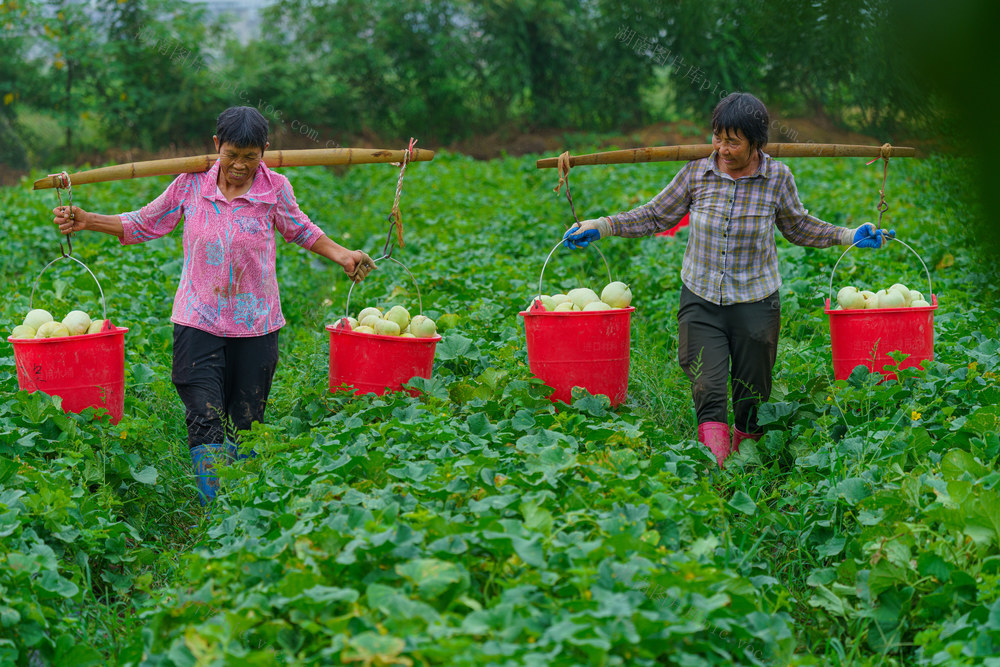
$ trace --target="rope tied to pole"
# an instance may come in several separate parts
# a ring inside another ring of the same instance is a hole
[[[888,143],[884,143],[880,148],[880,155],[865,164],[866,166],[874,163],[881,159],[884,165],[882,188],[879,190],[880,200],[876,208],[879,213],[878,223],[876,225],[876,229],[881,229],[883,215],[889,207],[885,197],[886,184],[889,161],[893,153],[893,147]]]
[[[74,218],[72,199],[72,186],[69,174],[65,171],[55,174],[49,174],[50,178],[56,179],[56,191],[59,207],[63,207],[61,190],[65,189],[67,191],[68,203],[68,210],[70,219]],[[59,242],[61,255],[64,257],[68,257],[72,255],[72,232],[66,235],[68,250],[64,249],[61,237]]]
[[[569,172],[571,167],[569,151],[566,151],[558,156],[558,170],[559,180],[557,185],[553,190],[558,194],[565,183],[566,189],[566,196],[570,205],[572,214],[575,222],[579,224],[579,219],[575,211],[575,207],[571,196],[569,180]],[[567,230],[571,227],[569,225],[565,225]]]
[[[401,167],[399,175],[392,207],[387,219],[390,224],[387,239],[383,251],[383,258],[391,257],[393,246],[393,229],[396,229],[396,239],[400,248],[404,247],[401,213],[399,207],[403,182],[406,169],[418,140],[411,137],[408,146],[403,152],[403,158],[401,162],[391,164]]]

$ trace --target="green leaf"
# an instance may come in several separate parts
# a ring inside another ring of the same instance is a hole
[[[54,663],[61,665],[72,665],[76,667],[89,667],[107,664],[105,657],[92,647],[78,641],[67,635],[63,635],[57,642],[56,656]]]
[[[859,523],[866,526],[872,526],[880,524],[885,517],[885,510],[880,507],[874,511],[866,509],[861,511],[858,516]]]
[[[136,471],[135,468],[130,468],[131,476],[137,481],[143,484],[151,485],[155,485],[158,478],[158,474],[157,470],[154,466],[150,465],[144,468],[140,471]]]
[[[18,463],[12,460],[0,456],[0,484],[4,483],[15,473],[16,473],[19,467]]]
[[[749,495],[742,491],[736,491],[728,504],[732,508],[744,514],[753,515],[757,509],[756,505]]]
[[[967,520],[966,527],[966,532],[972,535],[974,529],[978,528],[984,534],[996,545],[1000,545],[1000,492],[992,490],[983,490],[976,502],[963,504],[962,508],[965,512]]]
[[[588,414],[594,417],[604,417],[607,413],[610,406],[610,399],[604,395],[593,395],[581,389],[574,387],[572,404],[575,409]]]
[[[554,521],[551,513],[547,510],[539,507],[536,503],[525,501],[520,504],[520,510],[525,519],[525,526],[533,531],[537,531],[545,535],[549,535]]]
[[[382,635],[368,630],[350,638],[340,657],[344,663],[358,662],[364,665],[386,665],[409,664],[409,662],[400,662],[400,657],[406,647],[406,643],[403,639],[389,635]]]
[[[855,477],[845,479],[840,482],[828,492],[827,499],[842,498],[850,505],[855,505],[871,495],[866,483],[860,478]]]
[[[812,586],[824,586],[831,583],[836,580],[837,576],[835,568],[821,568],[811,572],[806,581],[807,585]]]
[[[402,385],[404,389],[416,389],[420,394],[445,401],[449,400],[449,395],[448,388],[443,379],[433,376],[430,379],[419,376],[415,376]]]
[[[140,363],[131,365],[131,381],[138,385],[150,384],[155,380],[156,374],[149,366]]]
[[[489,435],[497,430],[496,426],[492,425],[487,415],[481,412],[477,412],[469,416],[466,421],[469,427],[469,431],[475,435],[484,436]]]
[[[546,564],[540,537],[537,536],[529,540],[513,535],[509,535],[515,552],[524,563],[530,566],[540,568],[544,568]]]
[[[401,619],[416,618],[431,623],[439,619],[439,615],[434,608],[423,602],[411,599],[405,594],[394,588],[381,584],[374,583],[368,585],[366,592],[366,598],[369,606],[379,610],[389,616]]]
[[[70,598],[76,596],[79,590],[76,584],[60,575],[55,570],[47,570],[43,572],[39,582],[39,586],[46,591],[65,598]]]
[[[358,591],[349,588],[333,587],[318,585],[301,592],[303,596],[317,602],[326,603],[346,601],[347,602],[355,602],[359,597]]]
[[[468,582],[468,573],[460,566],[454,563],[430,558],[415,559],[395,567],[398,574],[413,581],[422,597],[429,599],[436,598],[454,584],[461,582]]]
[[[519,409],[515,414],[511,421],[511,426],[517,431],[527,431],[534,427],[536,422],[532,411],[525,409]]]
[[[966,474],[974,480],[981,478],[991,472],[987,467],[975,460],[972,454],[964,450],[958,449],[951,449],[944,457],[941,464],[942,473],[947,480],[957,480],[962,478]]]
[[[759,406],[758,411],[758,422],[760,426],[782,422],[787,422],[788,417],[791,416],[800,405],[798,402],[768,402]]]
[[[475,359],[479,358],[478,353],[473,354],[475,350],[474,340],[453,332],[442,338],[436,347],[436,357],[443,361],[466,358]]]
[[[948,563],[940,556],[931,552],[923,552],[917,556],[917,569],[921,576],[928,576],[933,577],[942,582],[947,582],[950,578],[950,576],[953,566]]]
[[[18,624],[21,619],[20,613],[16,610],[10,607],[0,607],[0,626],[7,628],[12,627]]]
[[[823,609],[835,616],[843,617],[847,617],[848,611],[848,607],[841,598],[822,585],[818,585],[813,594],[808,601],[809,605]]]
[[[842,552],[846,543],[846,538],[842,535],[830,537],[825,543],[816,548],[816,554],[822,557],[831,557],[836,556]]]
[[[987,628],[994,631],[1000,631],[1000,599],[997,599],[990,608],[988,619],[986,625]]]

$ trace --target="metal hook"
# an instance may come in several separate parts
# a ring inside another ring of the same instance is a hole
[[[68,173],[64,171],[59,174],[54,174],[50,175],[58,180],[56,191],[59,207],[63,206],[61,191],[63,189],[67,190],[69,215],[73,217],[72,192],[72,185]],[[68,254],[65,248],[64,249],[61,237],[59,242],[61,257],[71,257],[72,253],[72,231],[69,234],[65,235],[68,248]]]
[[[387,218],[390,223],[386,241],[383,248],[383,254],[381,258],[391,258],[392,253],[394,246],[394,238],[393,233],[396,226],[396,220],[394,214],[390,213]]]

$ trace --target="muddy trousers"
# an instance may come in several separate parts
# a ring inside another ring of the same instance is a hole
[[[747,434],[758,433],[757,408],[760,403],[769,400],[772,384],[772,373],[775,362],[780,324],[780,299],[778,291],[760,301],[722,306],[716,305],[695,295],[685,285],[681,292],[678,314],[679,330],[679,363],[691,381],[697,423],[716,422],[728,425],[728,384],[731,380],[735,428]]]
[[[174,324],[172,380],[184,405],[189,447],[236,441],[236,431],[249,429],[254,421],[262,422],[278,359],[278,331],[258,337],[234,338],[220,337],[194,328]]]

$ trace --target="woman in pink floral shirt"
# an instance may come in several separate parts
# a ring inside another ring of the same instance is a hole
[[[375,266],[370,257],[360,250],[350,251],[331,240],[298,207],[289,179],[270,170],[262,161],[267,146],[268,122],[255,108],[231,107],[219,115],[214,139],[220,158],[208,172],[179,175],[157,199],[136,211],[115,215],[92,214],[77,207],[55,209],[55,221],[63,235],[87,229],[117,236],[123,245],[145,242],[171,233],[183,218],[184,263],[170,318],[174,325],[173,381],[186,409],[188,440],[202,504],[214,498],[218,483],[212,463],[225,458],[242,457],[236,443],[237,432],[249,428],[254,421],[262,421],[278,357],[278,330],[284,325],[275,268],[277,235],[340,265],[352,280],[361,281]]]

